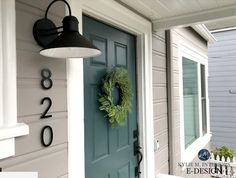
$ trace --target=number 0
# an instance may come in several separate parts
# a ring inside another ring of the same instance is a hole
[[[43,128],[41,132],[41,142],[44,147],[48,147],[52,144],[53,138],[53,131],[51,127],[51,126],[48,125],[44,127]],[[50,134],[50,136],[49,134],[50,138],[48,142],[46,144],[45,139],[45,131],[48,130]]]

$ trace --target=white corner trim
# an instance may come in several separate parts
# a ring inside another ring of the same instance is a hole
[[[192,28],[200,35],[206,40],[210,43],[214,43],[216,40],[216,39],[207,28],[204,24],[198,24],[196,25],[192,25]]]
[[[15,137],[26,135],[29,133],[29,129],[27,125],[23,123],[17,123],[17,93],[16,70],[16,30],[15,23],[16,25],[15,12],[15,0],[0,0],[0,160],[7,157],[14,156],[15,152]]]
[[[151,178],[155,177],[154,152],[153,140],[154,136],[153,125],[152,96],[152,27],[151,23],[115,1],[94,0],[69,0],[73,15],[77,17],[80,21],[80,32],[82,28],[82,13],[84,13],[111,25],[124,30],[137,36],[137,62],[138,98],[138,116],[140,131],[140,140],[144,157],[141,167],[141,178]],[[83,61],[79,59],[69,59],[67,62],[67,73],[68,119],[68,131],[69,169],[69,178],[74,178],[78,177],[83,178],[85,177],[84,143],[84,102],[83,92],[84,88],[83,83]]]

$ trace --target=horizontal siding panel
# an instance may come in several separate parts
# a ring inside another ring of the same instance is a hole
[[[231,64],[236,65],[236,63],[235,59],[231,58],[228,58],[227,61],[224,57],[224,59],[218,60],[211,60],[210,65],[209,63],[209,67],[212,67],[223,66],[221,65],[225,66],[229,66],[233,65]],[[214,70],[214,68],[210,68],[210,70]]]
[[[162,166],[157,168],[157,173],[168,174],[169,174],[169,161],[168,161],[162,165],[160,165]]]
[[[48,155],[46,154],[39,156],[39,155],[33,159],[30,160],[14,166],[4,169],[4,171],[14,171],[39,172],[39,177],[48,178],[57,177],[63,174],[67,173],[67,162],[66,160],[68,159],[67,154],[67,149],[49,154]]]
[[[214,54],[218,52],[225,52],[227,55],[227,51],[228,52],[235,50],[236,50],[236,45],[232,45],[228,44],[226,45],[222,46],[224,45],[220,46],[214,46],[214,48],[211,48],[211,52],[208,54]]]
[[[224,47],[222,46],[228,47],[229,46],[236,45],[236,38],[233,39],[232,37],[232,39],[223,41],[223,40],[216,42],[218,41],[214,42],[213,46],[211,45],[209,45],[209,51],[210,49],[209,53],[212,53],[212,48],[214,51],[214,48],[219,47]]]
[[[179,92],[179,87],[173,87],[172,92],[173,90],[172,94],[174,94],[172,96],[176,98],[177,96],[178,98],[180,93]]]
[[[154,117],[158,117],[159,116],[167,113],[167,106],[165,102],[161,102],[163,103],[154,103],[153,106],[154,113]]]
[[[165,87],[153,87],[153,100],[167,99],[167,88]]]
[[[212,148],[217,148],[222,147],[222,142],[215,139],[215,141],[213,138],[211,144],[212,142]],[[226,142],[228,143],[223,143],[224,145],[230,148],[235,148],[236,146],[236,144],[235,144],[231,142]]]
[[[16,155],[21,155],[45,149],[41,142],[41,132],[44,126],[48,125],[52,127],[53,131],[53,141],[51,146],[57,145],[60,144],[67,143],[67,119],[55,119],[52,118],[48,119],[42,119],[37,122],[29,124],[30,133],[29,135],[24,137],[20,137],[17,139],[16,140]],[[47,138],[49,137],[48,135]]]
[[[157,39],[159,38],[154,37],[153,39],[152,37],[152,44],[153,50],[157,51],[162,53],[166,51],[165,41],[163,40]]]
[[[176,110],[176,112],[180,110],[180,106],[179,108],[180,103],[179,98],[174,98],[172,101],[173,108],[173,112],[175,112]]]
[[[178,47],[174,45],[172,45],[172,54],[174,58],[179,58]]]
[[[212,132],[215,133],[219,132],[220,133],[224,133],[224,137],[225,135],[229,136],[232,136],[233,133],[235,136],[235,130],[234,132],[231,128],[231,130],[226,128],[227,127],[211,127]]]
[[[173,66],[173,71],[176,73],[180,72],[179,71],[179,65],[178,60],[172,60]]]
[[[172,31],[174,31],[176,36],[178,36],[178,39],[181,39],[185,41],[190,45],[195,48],[199,51],[200,51],[205,54],[207,54],[207,42],[194,31],[193,29],[189,28],[176,28]],[[174,41],[174,43],[178,44],[178,41]]]
[[[215,38],[217,39],[217,43],[220,43],[222,41],[228,41],[235,40],[236,38],[235,34],[236,36],[235,30],[233,31],[229,31],[225,32],[225,35],[223,31],[223,33],[216,34],[218,33],[214,33]],[[211,46],[213,46],[212,44]]]
[[[164,55],[163,56],[159,54],[153,53],[152,58],[153,56],[153,62],[152,63],[153,67],[166,68],[166,59]]]
[[[213,78],[209,78],[209,83],[213,82],[213,83],[217,84],[218,83],[222,84],[223,83],[227,84],[229,86],[230,83],[232,87],[233,86],[234,86],[232,82],[235,82],[236,78],[235,80],[234,76],[229,76],[231,77],[218,77],[214,79],[214,83],[212,79]]]
[[[154,134],[156,135],[162,132],[167,130],[168,126],[167,128],[167,118],[165,117],[163,118],[161,118],[157,120],[154,120]],[[162,144],[161,141],[160,144]]]
[[[235,132],[219,132],[218,130],[218,132],[214,130],[212,130],[212,134],[214,137],[216,139],[220,141],[224,141],[224,140],[228,142],[230,142],[231,139],[231,142],[236,143],[236,139],[234,135],[235,135]]]
[[[164,149],[157,153],[156,153],[155,157],[156,163],[155,161],[156,167],[156,168],[160,168],[161,166],[167,162],[168,162],[168,147],[165,147]]]
[[[16,3],[18,3],[22,5],[26,5],[29,7],[27,8],[32,14],[32,9],[34,9],[34,11],[38,10],[42,11],[43,16],[48,6],[51,1],[45,0],[40,2],[36,0],[32,0],[33,2],[33,3],[28,0],[16,0]],[[56,15],[60,17],[64,17],[65,16],[61,13],[65,11],[65,5],[61,3],[56,3],[52,6],[55,8],[50,9],[50,11],[48,13],[49,16],[54,15]],[[19,7],[18,5],[17,7]]]
[[[22,116],[17,118],[18,120],[18,122],[24,122],[30,124],[35,122],[39,122],[41,115],[42,114],[35,114],[37,115],[32,115]],[[67,112],[65,111],[61,111],[57,112],[53,112],[52,115],[53,117],[51,118],[56,119],[63,119],[67,118]]]
[[[39,87],[31,88],[19,88],[17,92],[18,96],[17,104],[18,104],[18,117],[30,115],[41,114],[44,112],[48,105],[49,104],[45,101],[46,102],[42,105],[40,104],[41,100],[45,97],[50,97],[52,101],[52,105],[48,113],[49,114],[54,113],[52,112],[66,111],[67,105],[67,97],[66,88],[53,88],[49,90],[44,91],[38,86]]]
[[[160,150],[161,150],[165,147],[168,146],[168,130],[165,130],[165,131],[158,133],[157,134],[156,136],[155,134],[155,138],[159,140],[160,146],[159,150],[157,152]]]
[[[214,131],[214,129],[219,127],[227,129],[232,129],[236,127],[236,123],[235,122],[231,122],[227,123],[222,121],[222,122],[215,123],[217,122],[211,123],[212,131]],[[234,134],[235,132],[234,136],[233,134],[232,137],[235,137],[236,132],[236,131],[233,131]],[[217,133],[216,134],[217,136]]]
[[[236,51],[227,51],[227,49],[224,53],[224,51],[217,51],[213,53],[209,53],[208,57],[211,58],[221,58],[227,56],[228,57],[232,56],[230,57],[235,57],[236,55]]]
[[[16,27],[17,31],[16,32],[16,36],[18,40],[20,39],[32,43],[36,43],[34,39],[33,40],[32,29],[33,25],[35,22],[37,20],[44,17],[45,12],[48,5],[50,1],[45,0],[41,1],[34,0],[30,4],[30,0],[17,0],[16,7],[16,17],[20,17],[22,19],[16,21]],[[61,3],[57,3],[52,6],[54,7],[50,9],[48,17],[57,25],[55,26],[61,26],[62,22],[62,12],[64,12],[64,8],[65,6]],[[53,11],[59,13],[57,14],[61,14],[60,16],[50,15]],[[46,7],[42,7],[43,4]],[[59,9],[56,9],[57,5]],[[20,47],[17,44],[17,48]],[[43,9],[39,9],[41,6],[42,8]],[[38,6],[34,5],[38,4]],[[25,1],[22,3],[20,2]],[[59,11],[57,10],[62,9]],[[27,48],[30,49],[32,48]]]
[[[166,72],[164,71],[157,71],[153,70],[152,73],[153,73],[152,77],[153,75],[153,84],[166,84]]]
[[[29,52],[27,51],[17,50],[17,76],[19,78],[31,78],[38,79],[39,84],[41,80],[41,70],[45,68],[49,68],[51,70],[52,74],[51,80],[52,79],[62,79],[66,80],[66,62],[65,60],[51,59],[43,57],[37,52],[38,53]]]
[[[68,178],[69,177],[68,174],[64,174],[64,175],[59,176],[56,178]]]
[[[153,37],[158,36],[158,37],[163,39],[164,41],[165,39],[165,31],[158,31],[153,33]]]
[[[236,122],[236,113],[230,114],[232,113],[219,113],[219,114],[215,112],[211,112],[210,114],[213,118],[214,116],[214,123],[217,122]],[[213,123],[212,121],[211,125]]]
[[[166,150],[165,157],[162,157],[162,162],[166,163],[167,162],[168,163],[168,146],[167,113],[167,84],[166,71],[166,51],[165,36],[165,32],[164,31],[153,34],[152,42],[153,44],[152,57],[152,63],[153,69],[152,67],[153,81],[153,103],[154,125],[154,132],[155,136],[159,141],[160,147],[159,151],[155,152],[155,162],[161,161],[160,160],[157,155],[160,151],[161,150],[165,149]],[[164,167],[162,163],[162,170],[168,170],[168,164],[164,164]],[[157,170],[161,167],[159,166],[155,168],[157,172],[161,170]]]
[[[0,164],[3,169],[3,171],[8,168],[15,166],[18,164],[21,164],[25,162],[31,161],[33,159],[40,157],[44,155],[49,155],[49,154],[58,152],[67,149],[67,143],[63,144],[62,144],[51,147],[49,147],[45,149],[38,151],[15,157],[11,157],[7,159],[0,160]],[[67,161],[66,159],[65,161]]]

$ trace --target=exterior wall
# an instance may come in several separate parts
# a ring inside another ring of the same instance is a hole
[[[16,156],[11,158],[5,159],[0,161],[0,166],[3,171],[34,171],[39,172],[39,178],[66,178],[68,173],[67,128],[67,107],[66,74],[66,60],[51,59],[43,57],[37,52],[41,49],[40,48],[33,39],[32,30],[34,22],[38,19],[43,17],[47,6],[52,1],[48,0],[39,1],[35,0],[16,0],[16,11],[17,61],[17,86],[18,122],[24,122],[28,124],[30,129],[30,134],[16,139]],[[45,147],[41,145],[41,131],[45,125],[49,125],[52,127],[54,135],[52,145]],[[53,87],[48,90],[43,90],[40,85],[41,80],[42,78],[40,73],[43,68],[49,68],[52,73]],[[64,12],[64,5],[61,3],[56,3],[52,9],[50,9],[49,17],[58,23],[61,23]],[[53,118],[41,119],[39,118],[45,110],[47,104],[41,105],[40,102],[45,97],[50,97],[52,100],[52,106],[49,111]]]
[[[232,90],[232,92],[236,92],[236,78],[235,80],[236,72],[236,63],[235,59],[236,53],[236,30],[231,31],[226,31],[215,33],[213,34],[217,40],[213,45],[209,45],[209,92],[211,120],[212,144],[213,147],[220,147],[224,145],[236,149],[236,113],[235,109],[236,103],[236,94],[230,94],[229,90]]]
[[[178,162],[181,162],[181,150],[180,146],[181,142],[180,133],[180,127],[179,86],[179,52],[178,54],[179,47],[178,45],[180,40],[184,40],[197,50],[203,52],[201,53],[207,54],[207,45],[206,41],[201,38],[195,31],[190,28],[180,28],[171,30],[170,33],[172,40],[171,47],[171,51],[172,56],[170,57],[172,61],[170,61],[172,66],[170,74],[172,82],[171,86],[169,83],[170,82],[167,74],[168,70],[167,71],[168,63],[166,53],[168,53],[168,50],[166,50],[166,44],[169,39],[167,37],[164,32],[157,32],[153,33],[153,100],[154,122],[154,131],[155,139],[159,140],[160,148],[155,153],[155,168],[156,174],[160,173],[169,174],[173,174],[178,176],[182,176],[186,178],[199,177],[199,174],[193,175],[191,174],[187,175],[185,169],[184,171],[178,166]],[[167,82],[171,93],[171,105],[167,101],[167,92],[168,94],[167,86]],[[197,155],[191,162],[199,162]],[[210,177],[210,175],[201,175],[201,177]],[[209,149],[210,147],[208,143],[205,148]],[[170,114],[167,108],[171,106]],[[172,151],[172,155],[169,153]]]
[[[156,173],[163,173],[168,174],[169,172],[169,165],[168,136],[168,131],[167,108],[167,90],[166,67],[166,47],[165,32],[163,31],[164,32],[153,33],[153,48],[152,52],[153,56],[152,68],[153,74],[153,100],[154,122],[154,134],[155,140],[159,140],[160,147],[155,153],[155,167]]]
[[[179,40],[183,40],[197,50],[207,55],[207,42],[200,37],[195,31],[190,28],[178,28],[171,30],[171,34],[172,42],[171,46],[172,52],[171,60],[172,66],[171,74],[172,78],[172,84],[170,89],[172,94],[172,117],[170,122],[172,122],[172,127],[174,127],[172,135],[174,135],[173,140],[169,140],[173,143],[173,149],[172,147],[173,153],[172,161],[173,173],[175,175],[182,176],[186,178],[189,177],[194,177],[194,175],[186,175],[186,171],[182,171],[178,164],[181,160],[181,151],[180,124],[180,109],[179,105],[180,101],[179,94],[179,53],[178,54],[179,46]],[[210,175],[201,175],[201,177],[210,177]],[[193,162],[198,161],[198,158],[194,158]],[[206,149],[210,146],[206,145]],[[196,175],[197,178],[200,175]]]

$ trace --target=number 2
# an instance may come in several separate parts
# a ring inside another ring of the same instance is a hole
[[[41,119],[48,118],[52,117],[52,115],[47,115],[48,112],[52,105],[52,101],[50,97],[44,97],[41,101],[41,105],[44,104],[45,101],[48,101],[48,106],[47,107],[41,116]]]

